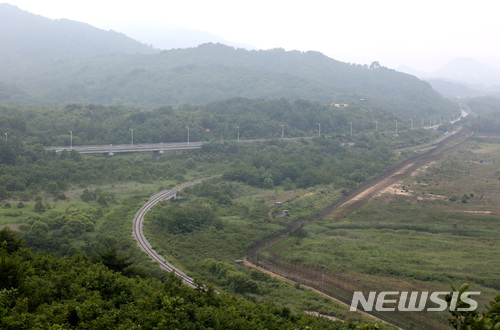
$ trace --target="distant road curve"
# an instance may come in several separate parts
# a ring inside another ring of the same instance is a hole
[[[181,278],[183,282],[194,289],[196,286],[193,279],[174,266],[162,257],[158,252],[154,250],[149,242],[144,235],[143,228],[144,216],[150,209],[160,201],[174,198],[176,196],[177,192],[187,187],[198,184],[206,180],[221,176],[222,175],[216,175],[210,177],[204,178],[180,185],[169,190],[164,190],[152,195],[148,201],[136,213],[133,219],[133,230],[132,235],[136,240],[141,250],[148,254],[153,260],[159,263],[159,267],[169,272],[174,272],[174,274]]]

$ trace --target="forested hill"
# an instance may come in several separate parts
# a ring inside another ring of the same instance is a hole
[[[118,104],[148,109],[166,105],[201,104],[236,97],[274,99],[284,97],[292,100],[303,99],[325,103],[359,103],[362,98],[367,105],[382,107],[399,115],[422,115],[448,112],[451,106],[426,83],[413,76],[387,69],[375,62],[370,66],[354,65],[337,61],[317,52],[286,51],[282,49],[248,51],[219,44],[205,44],[195,48],[167,50],[160,53],[144,54],[155,51],[117,33],[99,30],[85,24],[62,20],[55,21],[27,13],[9,5],[0,5],[0,81],[5,82],[4,87],[14,85],[31,97],[64,103],[72,102],[85,103]],[[14,97],[0,97],[0,104],[19,104],[20,92]]]
[[[54,20],[29,13],[9,4],[3,3],[0,7],[0,57],[3,63],[8,59],[15,61],[55,59],[62,59],[94,56],[117,53],[131,54],[142,53],[152,54],[158,51],[118,32],[101,30],[84,23],[63,19]]]

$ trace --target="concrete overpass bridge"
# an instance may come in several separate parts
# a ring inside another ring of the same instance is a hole
[[[159,143],[140,144],[96,145],[72,146],[51,146],[45,147],[45,150],[54,151],[60,154],[64,149],[68,152],[74,150],[82,154],[102,154],[106,156],[112,156],[116,153],[148,152],[152,152],[157,156],[162,155],[165,151],[176,150],[198,149],[208,142],[198,141],[200,142]],[[247,140],[240,140],[237,142],[263,142],[273,139],[249,139]],[[293,137],[291,138],[281,138],[283,140],[309,139],[313,137]]]
[[[111,156],[117,153],[146,152],[152,152],[156,155],[162,155],[165,151],[176,150],[198,149],[207,142],[183,142],[181,143],[163,143],[141,144],[98,145],[76,146],[55,146],[45,147],[46,150],[53,150],[57,153],[61,153],[63,150],[70,151],[74,150],[82,154],[102,154],[107,156]]]

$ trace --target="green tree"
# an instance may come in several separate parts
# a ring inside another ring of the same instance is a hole
[[[93,259],[96,262],[100,262],[112,271],[119,272],[123,273],[123,271],[133,263],[129,261],[130,257],[119,257],[116,248],[112,247],[103,252],[97,254]]]
[[[45,190],[50,194],[54,196],[57,196],[60,192],[60,190],[57,184],[58,183],[53,182],[49,182]]]
[[[5,227],[0,230],[0,245],[1,249],[6,251],[7,253],[11,253],[15,252],[21,248],[24,243],[24,241],[20,239],[17,238],[18,233],[13,231],[8,227]]]
[[[287,177],[283,182],[283,188],[285,191],[289,191],[295,189],[294,185],[289,177]]]
[[[6,255],[0,254],[0,289],[17,289],[21,284],[26,276],[27,276],[28,264],[22,261],[21,257],[14,255]]]
[[[72,150],[71,150],[70,154],[70,158],[76,162],[80,162],[82,159],[82,158],[79,152],[78,152],[74,149]]]
[[[5,199],[9,197],[9,195],[10,195],[5,186],[1,186],[0,184],[0,201]]]
[[[500,294],[497,293],[492,301],[486,306],[487,310],[479,313],[477,309],[472,311],[459,311],[459,309],[470,308],[469,304],[463,302],[460,298],[463,293],[468,290],[470,284],[464,283],[458,291],[452,286],[453,291],[458,293],[458,297],[456,307],[453,311],[449,309],[453,318],[449,318],[449,322],[455,329],[464,330],[474,329],[489,330],[496,330],[500,329]],[[446,299],[449,308],[452,300],[452,295],[448,295]]]
[[[45,207],[41,201],[40,200],[35,203],[34,208],[35,212],[40,213],[46,212],[45,211]]]
[[[263,188],[266,189],[272,189],[274,187],[274,183],[272,179],[268,177],[264,179],[263,184]]]
[[[95,192],[92,192],[87,189],[85,189],[81,195],[80,198],[83,200],[81,201],[87,202],[92,201],[96,199],[96,195]]]
[[[94,231],[94,224],[88,217],[81,213],[74,213],[67,216],[64,226],[62,226],[62,231],[63,233],[72,237],[76,237],[86,232]]]
[[[33,223],[33,224],[31,228],[32,231],[35,231],[40,230],[46,233],[50,232],[49,231],[49,226],[44,222],[37,220]]]
[[[104,194],[100,194],[98,198],[97,199],[97,203],[100,205],[105,207],[108,206],[108,202],[106,196]]]

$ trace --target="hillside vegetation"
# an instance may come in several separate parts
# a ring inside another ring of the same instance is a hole
[[[54,101],[129,105],[144,108],[190,103],[199,104],[236,97],[272,99],[282,97],[293,99],[306,99],[323,103],[359,103],[379,106],[400,115],[429,115],[435,113],[449,113],[453,107],[427,84],[414,77],[381,67],[373,68],[342,63],[315,52],[287,52],[280,49],[264,51],[248,51],[220,45],[208,44],[196,48],[165,51],[157,55],[119,55],[49,62],[43,65],[33,65],[28,72],[20,76],[15,64],[3,69],[0,79],[13,84],[35,96]]]
[[[195,290],[183,285],[181,281],[172,275],[162,282],[154,279],[129,278],[109,269],[100,262],[94,262],[84,255],[78,255],[71,259],[59,258],[42,253],[34,253],[22,247],[22,243],[11,230],[3,229],[0,233],[0,275],[0,326],[4,329],[39,328],[70,328],[121,329],[144,328],[212,329],[216,328],[233,329],[264,328],[282,329],[299,328],[334,329],[347,329],[353,327],[339,322],[336,324],[321,318],[299,314],[292,314],[289,309],[275,306],[271,304],[257,304],[228,295],[218,294],[210,287],[204,290],[202,282]]]
[[[430,163],[382,191],[368,202],[348,214],[325,218],[305,225],[299,233],[264,251],[259,260],[263,264],[277,264],[302,273],[322,272],[334,288],[357,287],[351,290],[363,290],[438,291],[466,282],[481,292],[480,305],[485,304],[491,295],[499,290],[498,262],[500,226],[497,189],[499,177],[500,145],[497,138],[476,138],[468,142],[458,150],[434,162]],[[428,322],[446,324],[446,314],[428,313],[425,317]],[[396,317],[392,313],[387,317]]]
[[[241,139],[281,138],[281,124],[285,138],[294,137],[318,136],[321,124],[321,135],[334,136],[344,141],[350,140],[350,122],[353,122],[353,136],[363,133],[371,134],[363,138],[366,143],[372,138],[377,126],[376,138],[397,140],[401,145],[412,143],[427,135],[423,130],[414,130],[398,139],[393,136],[396,120],[400,132],[408,130],[411,122],[401,119],[388,111],[366,106],[352,105],[342,108],[301,100],[291,101],[283,98],[272,100],[256,100],[237,98],[197,106],[193,105],[185,105],[177,107],[161,107],[151,111],[138,110],[120,106],[113,106],[68,104],[63,108],[33,109],[25,109],[18,107],[0,107],[0,128],[10,136],[29,141],[30,144],[40,143],[44,145],[67,145],[71,144],[69,130],[73,133],[73,145],[106,144],[121,144],[130,142],[130,129],[134,129],[134,143],[184,142],[188,139],[186,127],[190,127],[190,141],[208,141],[237,140],[239,130]]]
[[[412,76],[387,69],[375,62],[370,66],[353,65],[334,60],[318,52],[285,51],[281,49],[250,51],[217,44],[205,44],[195,48],[169,50],[160,52],[116,32],[100,30],[86,24],[65,20],[52,20],[27,13],[7,4],[1,4],[0,12],[0,103],[14,105],[25,104],[28,95],[32,104],[42,102],[70,102],[124,105],[147,109],[168,105],[201,104],[237,97],[271,99],[284,97],[292,100],[303,99],[325,103],[356,103],[364,105],[375,105],[398,115],[417,116],[452,112],[452,106],[426,83]]]
[[[471,108],[474,112],[474,117],[470,125],[470,127],[476,131],[481,134],[500,134],[500,117],[498,116],[498,112],[500,109],[500,98],[490,97],[481,97],[470,100],[468,103]]]
[[[121,53],[127,54],[146,53],[152,54],[159,51],[151,48],[115,31],[106,31],[93,27],[89,24],[63,19],[54,20],[29,13],[7,3],[1,3],[0,8],[0,55],[2,62],[2,68],[12,65],[19,67],[28,63],[42,63],[46,60],[59,60],[73,58],[91,57],[99,55]]]

